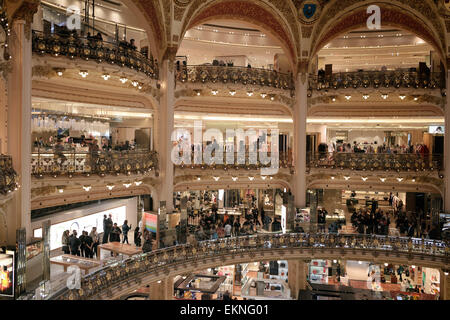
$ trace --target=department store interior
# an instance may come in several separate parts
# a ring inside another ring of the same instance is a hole
[[[276,16],[286,14],[268,6],[266,1],[235,1],[238,5],[258,13],[245,18],[246,10],[237,11],[224,1],[206,1],[195,11],[191,1],[167,0],[168,11],[141,1],[27,0],[17,9],[6,0],[0,10],[6,16],[17,17],[6,10],[34,10],[31,18],[11,18],[2,56],[12,59],[12,72],[3,78],[0,88],[7,93],[0,120],[6,127],[0,130],[2,209],[0,271],[8,280],[0,288],[0,299],[39,300],[115,299],[130,300],[450,300],[449,254],[450,220],[447,180],[450,173],[447,128],[448,59],[431,22],[414,32],[409,24],[413,11],[404,14],[400,23],[388,23],[373,31],[359,23],[351,25],[351,9],[334,22],[343,22],[335,32],[325,18],[336,1],[310,1],[318,10],[308,15],[298,0],[294,27]],[[66,288],[72,265],[82,270],[83,289]],[[263,155],[269,154],[279,160],[274,174],[266,173]],[[73,15],[80,17],[79,28],[72,28]],[[121,286],[131,277],[139,277],[131,286]],[[14,41],[26,43],[25,49],[15,48]],[[382,6],[382,14],[394,9]],[[229,137],[228,131],[243,133]],[[11,109],[20,106],[17,116]],[[209,151],[214,161],[206,161]],[[399,252],[396,259],[388,251]]]

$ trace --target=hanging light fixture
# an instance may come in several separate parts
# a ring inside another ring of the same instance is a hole
[[[201,177],[197,177],[197,180],[200,181],[201,179]]]
[[[128,80],[125,76],[121,76],[123,77],[120,77],[120,82],[121,80],[122,84],[126,83]]]
[[[211,90],[211,93],[214,95],[216,95],[220,92],[216,89],[212,89],[214,90]]]
[[[219,181],[220,179],[220,177],[216,176],[215,176],[212,178],[216,181]]]
[[[263,99],[266,99],[264,98],[268,95],[266,93],[262,93],[260,94]]]
[[[84,78],[86,78],[88,74],[89,74],[87,70],[80,70],[79,74]]]
[[[403,100],[407,97],[404,95],[399,95],[399,97],[402,101]]]
[[[386,178],[380,178],[381,182],[385,182],[386,180]]]
[[[388,94],[381,94],[381,96],[385,101],[388,97]]]
[[[102,76],[105,81],[109,79],[110,77],[111,76],[107,73],[104,73]]]
[[[142,89],[142,85],[140,82],[138,85],[138,89],[141,90]]]
[[[403,181],[403,178],[397,178],[398,183],[399,182]]]
[[[135,181],[135,185],[138,186],[142,184],[144,182],[140,181]]]
[[[65,192],[64,191],[64,189],[62,188],[58,188],[58,192],[61,193]]]
[[[368,177],[362,177],[360,178],[364,181],[367,181]]]
[[[350,95],[346,95],[345,98],[348,102],[350,100],[352,96]]]
[[[263,180],[266,180],[267,176],[261,176],[262,181]]]
[[[252,97],[254,93],[252,91],[248,91],[247,94],[247,96],[251,97],[251,95]]]
[[[126,186],[124,187],[128,188],[133,184],[131,183],[124,183],[123,186]]]
[[[106,187],[107,189],[111,191],[115,186],[113,185],[115,184],[108,184]]]
[[[364,94],[363,97],[363,99],[367,100],[367,98],[368,100],[370,96],[368,94]]]
[[[85,185],[84,187],[83,185],[83,189],[87,192],[91,190],[92,188],[93,187],[89,185]]]
[[[139,82],[135,80],[134,80],[130,83],[135,87],[137,87],[139,84]]]
[[[232,177],[233,182],[234,181],[237,181],[238,179],[238,177]]]
[[[254,178],[253,176],[249,176],[248,178],[251,182],[252,180],[253,182]]]
[[[347,182],[350,178],[350,176],[344,176],[344,178]]]
[[[232,97],[233,96],[236,94],[236,91],[234,90],[230,90],[229,93]]]

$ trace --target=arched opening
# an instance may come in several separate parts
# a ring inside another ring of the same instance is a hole
[[[267,35],[281,46],[289,60],[291,69],[295,73],[297,59],[295,42],[287,26],[282,21],[281,17],[271,9],[257,4],[245,1],[224,1],[212,5],[204,9],[197,13],[186,23],[179,40],[183,40],[187,31],[208,22],[222,20],[230,20],[235,24],[237,23],[243,27],[249,27],[253,29],[257,29]]]

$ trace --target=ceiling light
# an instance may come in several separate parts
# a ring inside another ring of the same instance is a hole
[[[449,273],[448,272],[444,272],[444,273],[447,277]]]
[[[381,181],[384,182],[386,181],[386,178],[380,178]]]
[[[104,73],[102,76],[104,80],[108,80],[110,77],[111,76],[107,73]]]
[[[219,181],[220,179],[220,177],[215,176],[212,178],[216,181]]]
[[[386,100],[388,98],[388,94],[381,94],[381,97]]]
[[[272,102],[273,101],[275,100],[275,96],[273,95],[272,94],[270,98]]]
[[[268,95],[266,93],[262,93],[260,94],[263,99]]]
[[[201,94],[201,90],[197,90],[199,89],[193,91],[195,92],[197,96],[200,96]]]
[[[413,177],[412,182],[416,182],[416,179],[414,178]]]
[[[137,87],[139,83],[138,81],[134,80],[131,82],[134,87]]]
[[[346,95],[345,98],[347,101],[351,99],[351,95]]]
[[[211,89],[211,93],[214,95],[217,95],[219,91],[214,89],[212,91]]]
[[[399,182],[403,181],[403,178],[397,178],[398,183]]]
[[[126,83],[128,80],[126,77],[120,77],[120,82],[121,80],[122,84]]]
[[[138,186],[142,184],[142,181],[135,181],[135,185]]]
[[[141,83],[140,85],[139,83],[138,88],[140,90],[143,88]]]
[[[362,264],[362,261],[358,261],[358,264]]]
[[[331,180],[334,180],[336,178],[333,176],[332,175]]]
[[[238,177],[232,177],[233,182],[234,181],[237,181],[238,179]]]
[[[197,180],[200,181],[201,179],[201,177],[197,177]]]
[[[124,183],[123,186],[126,186],[124,187],[128,188],[133,184],[131,183]]]
[[[264,180],[268,177],[266,176],[261,176],[261,179]]]
[[[274,177],[270,176],[270,180],[273,180],[273,178]]]
[[[388,265],[388,263],[384,263],[384,266],[387,267]]]
[[[336,98],[332,98],[332,101],[335,102],[336,100]]]
[[[88,74],[89,74],[87,70],[80,70],[79,74],[84,78],[86,78]]]
[[[230,90],[229,93],[230,95],[234,96],[236,93],[236,91],[234,90]]]
[[[369,95],[368,94],[364,94],[363,97],[366,101],[369,97]]]
[[[402,101],[403,100],[407,97],[404,95],[399,95],[399,97]]]
[[[367,181],[368,177],[362,177],[360,178],[364,181]]]
[[[64,189],[62,188],[58,188],[58,192],[61,193],[65,192],[64,191]]]
[[[251,181],[255,180],[254,179],[254,177],[250,176],[247,178]]]
[[[418,97],[414,97],[414,101],[417,101],[418,99]]]
[[[247,94],[249,97],[253,96],[253,92],[252,91],[248,91]]]
[[[88,185],[84,185],[86,186],[83,186],[83,188],[86,192],[90,191],[92,187]]]
[[[337,263],[337,260],[333,260],[333,263]]]
[[[349,176],[344,176],[344,178],[347,182],[350,178]]]
[[[110,184],[106,186],[107,189],[111,191],[115,186],[112,184]]]

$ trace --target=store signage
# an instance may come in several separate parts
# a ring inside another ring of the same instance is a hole
[[[286,206],[282,205],[281,208],[281,225],[283,234],[287,233],[286,232],[287,226],[287,210]]]
[[[149,213],[148,212],[144,212],[144,217],[145,227],[147,230],[156,234],[157,232],[158,219],[158,215]]]

